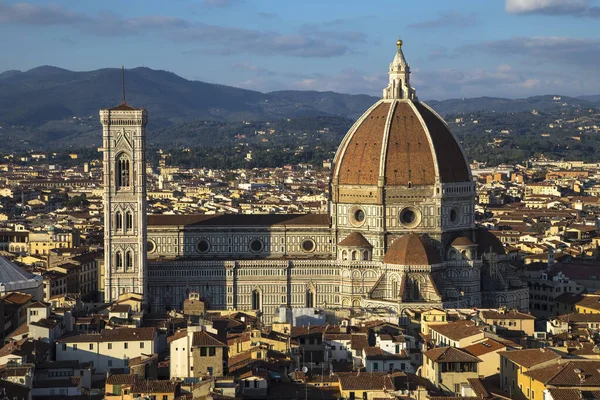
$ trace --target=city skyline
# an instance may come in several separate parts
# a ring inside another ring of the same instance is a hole
[[[129,68],[143,66],[171,71],[186,78],[262,91],[294,89],[361,93],[379,96],[387,80],[387,71],[396,38],[400,35],[413,72],[412,82],[422,99],[439,99],[484,96],[517,98],[540,94],[587,95],[600,93],[600,84],[595,66],[600,59],[600,30],[596,27],[600,14],[598,2],[582,0],[511,0],[486,2],[458,1],[449,4],[436,1],[398,6],[393,2],[380,2],[367,8],[362,2],[350,1],[341,7],[333,2],[322,4],[310,1],[302,5],[236,0],[181,1],[168,3],[134,1],[124,4],[113,2],[71,4],[67,2],[0,2],[0,34],[17,39],[0,44],[0,51],[17,57],[4,57],[0,70],[26,70],[42,65],[52,65],[72,70],[90,70],[124,64]]]

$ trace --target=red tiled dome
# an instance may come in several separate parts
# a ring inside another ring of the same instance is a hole
[[[432,185],[436,183],[436,178],[442,183],[469,182],[471,179],[468,165],[459,144],[439,115],[422,102],[408,99],[382,99],[368,110],[351,129],[341,143],[334,161],[333,183],[340,185],[377,185],[381,177],[386,186],[407,186]]]
[[[441,263],[441,259],[439,254],[435,247],[422,236],[415,234],[409,234],[400,237],[394,241],[388,249],[384,257],[384,262],[388,264],[405,265],[431,265]]]

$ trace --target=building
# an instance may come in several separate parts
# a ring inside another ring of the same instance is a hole
[[[106,373],[114,369],[120,369],[128,367],[130,359],[142,356],[144,354],[153,354],[158,352],[158,336],[155,328],[119,328],[121,329],[103,330],[98,334],[82,334],[62,337],[56,341],[56,361],[77,360],[83,363],[90,363],[95,369],[97,373]]]
[[[427,351],[423,353],[423,376],[444,392],[450,394],[460,394],[462,385],[468,384],[468,380],[479,378],[478,365],[482,360],[464,350],[453,347],[439,347]]]
[[[528,289],[519,279],[506,257],[502,244],[486,230],[476,227],[474,218],[475,188],[468,163],[458,141],[438,114],[417,98],[415,89],[410,86],[410,69],[402,50],[402,41],[398,41],[397,51],[389,69],[389,85],[383,90],[383,97],[365,112],[348,132],[339,147],[333,162],[328,214],[282,215],[230,214],[192,215],[145,215],[146,186],[144,162],[146,111],[125,104],[100,111],[103,133],[105,203],[105,299],[114,301],[120,293],[132,291],[143,294],[146,307],[156,311],[182,307],[190,292],[196,293],[214,309],[256,310],[266,324],[274,322],[274,315],[281,306],[293,308],[359,307],[382,308],[401,316],[407,308],[505,306],[528,310]]]
[[[191,326],[186,329],[177,332],[168,338],[168,342],[170,347],[170,378],[201,378],[205,376],[223,376],[225,371],[226,359],[226,351],[227,345],[218,339],[215,333],[211,333],[204,330],[202,326]]]

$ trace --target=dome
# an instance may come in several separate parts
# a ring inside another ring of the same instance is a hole
[[[468,237],[464,236],[461,236],[457,238],[451,243],[452,246],[461,247],[475,246],[476,244],[473,243]]]
[[[468,165],[459,144],[442,119],[426,104],[408,99],[404,100],[394,100],[382,99],[369,109],[346,135],[335,158],[334,182],[340,185],[377,185],[381,180],[385,186],[408,186],[431,185],[443,183],[469,182],[471,179]]]
[[[417,99],[415,91],[409,84],[410,69],[404,58],[399,40],[396,56],[390,66],[390,83],[384,90],[384,96],[361,116],[346,134],[336,153],[332,175],[332,193],[334,200],[340,201],[347,196],[343,194],[349,188],[363,188],[364,192],[359,195],[363,203],[382,203],[382,194],[376,190],[382,187],[392,189],[415,188],[450,183],[470,183],[472,179],[469,166],[461,146],[444,121],[432,108]]]
[[[478,253],[481,255],[485,253],[494,253],[498,255],[505,255],[506,253],[505,249],[501,241],[495,235],[484,228],[479,227],[476,232],[478,248]]]
[[[357,232],[351,233],[343,240],[338,244],[339,246],[352,247],[372,248],[373,247],[367,239],[361,234]]]
[[[394,241],[388,249],[384,257],[384,262],[388,264],[405,265],[409,266],[420,265],[431,265],[441,263],[440,255],[433,245],[422,236],[415,234],[408,234],[400,237]]]

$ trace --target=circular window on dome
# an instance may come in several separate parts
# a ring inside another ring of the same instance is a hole
[[[201,239],[196,243],[196,247],[197,251],[201,253],[205,253],[209,251],[210,247],[210,243],[205,239]]]
[[[260,252],[263,248],[263,242],[259,239],[254,239],[250,242],[249,246],[251,251],[256,252]]]
[[[450,221],[452,224],[457,225],[460,223],[461,215],[461,211],[459,207],[457,205],[450,210],[450,216],[449,214]]]
[[[366,218],[365,210],[359,207],[352,207],[350,210],[349,216],[351,224],[358,227],[358,226],[362,226],[365,222]]]
[[[312,252],[315,250],[316,246],[315,242],[311,239],[307,239],[303,241],[301,245],[304,252]]]
[[[408,228],[412,228],[416,227],[420,224],[421,220],[421,213],[417,208],[413,207],[407,207],[402,209],[399,215],[399,221],[404,227]]]
[[[155,241],[149,240],[146,244],[148,253],[152,253],[156,251],[156,246],[154,242]]]

